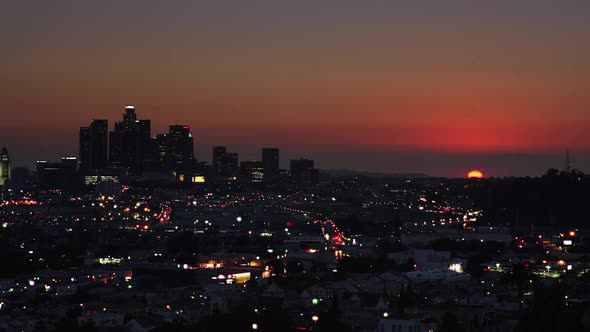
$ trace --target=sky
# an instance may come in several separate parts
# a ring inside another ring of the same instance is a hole
[[[464,176],[470,169],[479,168],[488,176],[539,175],[550,167],[564,168],[566,148],[570,150],[573,167],[590,172],[590,2],[585,0],[455,1],[425,0],[389,1],[151,1],[33,1],[23,0],[3,3],[0,13],[0,146],[8,147],[14,165],[31,166],[38,159],[57,159],[66,154],[78,154],[78,129],[94,119],[108,119],[110,128],[121,119],[126,104],[135,104],[139,118],[152,119],[152,134],[163,133],[170,124],[189,124],[195,140],[196,158],[210,162],[212,145],[225,145],[244,159],[260,159],[260,147],[281,147],[282,167],[287,167],[289,158],[305,157],[316,160],[316,167],[399,173],[420,172],[438,176]]]

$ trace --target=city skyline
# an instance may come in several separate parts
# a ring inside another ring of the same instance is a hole
[[[162,4],[158,2],[82,4],[64,1],[31,5],[20,3],[9,4],[0,16],[5,27],[0,33],[7,41],[5,56],[8,61],[0,82],[0,101],[5,115],[0,127],[0,144],[9,147],[15,165],[31,166],[35,159],[54,159],[77,152],[77,128],[88,124],[88,119],[116,119],[121,105],[131,102],[137,105],[144,117],[153,120],[153,132],[164,133],[170,122],[190,124],[195,138],[195,156],[208,162],[212,146],[226,145],[248,160],[256,157],[261,146],[278,146],[287,160],[303,156],[315,159],[319,168],[399,173],[418,172],[438,176],[462,176],[475,167],[492,176],[540,175],[549,167],[563,168],[565,149],[570,149],[574,169],[590,170],[589,104],[588,95],[589,24],[584,14],[590,7],[589,3],[571,0],[557,5],[549,1],[523,1],[516,4],[455,2],[447,5],[431,1],[418,3],[380,2],[360,5],[345,0],[336,5],[302,2],[295,4]]]
[[[7,1],[0,12],[1,63],[0,92],[0,331],[78,331],[427,332],[521,332],[590,331],[590,207],[587,203],[590,184],[590,0],[459,0],[217,1],[99,0]]]
[[[375,150],[370,147],[353,155],[343,157],[338,154],[347,152],[332,148],[327,152],[312,148],[308,151],[295,151],[274,146],[282,150],[286,157],[281,158],[280,165],[281,169],[289,169],[291,160],[302,158],[322,159],[331,158],[337,160],[336,167],[324,167],[323,170],[346,170],[371,173],[394,174],[423,174],[431,176],[454,177],[464,177],[473,169],[481,169],[485,177],[524,176],[541,176],[548,168],[566,169],[566,163],[572,163],[569,149],[552,153],[527,154],[523,153],[477,154],[456,153],[443,151],[423,151],[419,149],[413,150],[404,147],[391,151],[401,169],[393,170],[386,167],[345,167],[354,164],[356,157],[360,158],[361,165],[366,164],[378,165],[382,158],[388,157],[380,154],[384,151]],[[233,154],[239,154],[236,165],[243,161],[262,161],[264,150],[273,145],[262,142],[260,146],[245,146],[238,141],[234,145],[210,143],[204,146],[199,146],[199,137],[195,137],[194,157],[196,161],[205,162],[214,167],[213,159],[210,155],[212,150],[217,147],[229,148]],[[58,160],[65,156],[77,156],[82,164],[80,169],[83,170],[81,143],[76,135],[75,140],[75,151],[63,152],[56,152],[49,158],[35,158],[27,163],[23,163],[22,159],[11,157],[13,167],[23,167],[34,169],[37,160]],[[80,126],[80,130],[86,129],[98,124],[113,135],[119,123],[114,119],[108,119],[88,119],[89,126]],[[168,125],[156,124],[155,129],[151,133],[150,139],[158,140],[160,136],[168,136],[167,130],[183,125]],[[414,163],[418,160],[424,159],[425,154],[429,160],[434,160],[437,164],[439,171],[428,172],[428,162],[417,168]],[[586,155],[576,156],[574,152],[572,169],[585,170],[580,168],[590,161]],[[131,103],[119,108],[119,116],[122,109],[135,108]],[[535,169],[527,165],[533,161],[538,165]],[[47,156],[47,153],[43,154],[36,150],[38,156]],[[519,169],[520,173],[508,173],[515,169]],[[152,119],[140,120],[150,123]],[[112,146],[107,150],[110,156]],[[112,135],[107,145],[111,145]],[[146,118],[142,113],[141,118]]]

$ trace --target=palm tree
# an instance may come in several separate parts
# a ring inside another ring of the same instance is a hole
[[[519,311],[522,311],[524,299],[524,293],[526,289],[530,287],[535,277],[527,263],[517,263],[509,267],[502,278],[499,280],[503,283],[510,285],[516,286],[518,294],[519,304]]]

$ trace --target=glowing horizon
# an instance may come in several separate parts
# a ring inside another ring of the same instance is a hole
[[[384,1],[368,4],[345,0],[335,4],[304,1],[286,4],[236,4],[164,3],[148,0],[140,2],[86,4],[64,1],[37,4],[9,3],[0,15],[7,28],[0,31],[5,41],[5,65],[0,82],[0,104],[5,111],[0,126],[0,145],[7,145],[21,165],[40,158],[54,159],[77,151],[77,129],[98,118],[108,119],[110,127],[120,119],[126,105],[135,105],[138,118],[152,120],[152,134],[166,132],[169,125],[178,123],[190,126],[199,158],[209,160],[208,147],[222,144],[249,152],[270,144],[317,160],[328,168],[347,168],[394,171],[411,169],[460,176],[472,155],[554,155],[546,167],[556,167],[564,150],[572,150],[580,169],[590,169],[590,22],[581,14],[590,10],[590,2],[523,1],[508,4],[459,1],[454,5],[436,2],[396,4]],[[392,158],[373,163],[380,155],[418,151],[428,160],[445,153],[464,162],[452,171],[424,167],[418,158],[406,165]],[[524,173],[526,166],[510,166],[509,161],[497,159],[504,166],[483,165],[492,175]],[[348,150],[358,158],[330,156],[338,150]],[[528,162],[530,174],[538,173],[536,162]]]

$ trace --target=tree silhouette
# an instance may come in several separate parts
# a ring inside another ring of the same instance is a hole
[[[519,305],[519,311],[523,310],[524,294],[525,290],[532,286],[532,281],[536,278],[530,269],[529,270],[528,264],[518,263],[511,265],[502,277],[501,276],[500,282],[508,285],[512,285],[516,286],[518,295]]]

